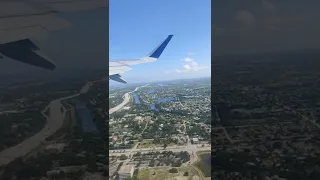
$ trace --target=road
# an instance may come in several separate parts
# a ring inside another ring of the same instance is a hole
[[[145,126],[141,133],[139,134],[142,135],[145,130],[148,126],[149,121],[147,121]]]
[[[314,125],[315,126],[319,128],[320,128],[320,125],[314,120],[312,120],[306,116],[302,114],[297,111],[294,110],[290,107],[283,104],[282,104],[285,109],[294,113],[300,116],[303,120],[308,121]]]
[[[42,114],[46,117],[47,121],[47,122],[42,130],[33,136],[14,146],[3,150],[0,153],[0,166],[6,165],[15,159],[19,157],[27,155],[30,152],[34,149],[41,145],[41,142],[46,141],[44,140],[55,132],[62,126],[65,115],[66,109],[61,105],[61,101],[76,97],[88,91],[93,83],[89,82],[82,87],[79,93],[65,97],[53,100],[49,104],[42,112]],[[44,114],[46,113],[44,113],[49,107],[50,109],[50,113],[49,117]],[[63,111],[61,111],[61,106],[63,109]]]
[[[211,146],[207,146],[203,147],[200,145],[189,145],[185,146],[172,146],[165,148],[167,149],[160,148],[150,149],[152,148],[136,149],[128,149],[123,152],[121,152],[120,154],[119,149],[117,153],[111,153],[114,151],[109,151],[109,156],[119,156],[123,154],[124,154],[129,157],[131,156],[131,158],[129,158],[122,162],[125,164],[129,164],[133,157],[132,155],[135,153],[140,152],[145,152],[143,153],[152,152],[159,151],[157,152],[169,151],[176,152],[187,151],[190,155],[190,161],[186,163],[185,163],[181,166],[189,166],[190,164],[194,164],[197,160],[198,162],[198,157],[196,152],[201,151],[211,151]],[[194,166],[192,167],[198,172],[201,177],[201,179],[205,179],[203,176],[202,172],[199,169]]]
[[[124,98],[123,102],[116,106],[116,107],[109,109],[109,115],[112,114],[117,111],[121,110],[124,106],[130,102],[130,93],[134,92],[139,90],[139,88],[148,86],[148,83],[147,85],[139,86],[141,87],[136,87],[135,90],[124,94],[123,98],[124,96]]]
[[[200,147],[202,146],[200,145],[189,145],[185,146],[170,146],[165,149],[161,148],[163,147],[153,148],[129,149],[113,150],[109,150],[109,155],[119,156],[122,154],[131,155],[129,154],[140,152],[145,152],[160,151],[158,152],[169,151],[176,152],[187,151],[192,154],[192,152],[194,153],[198,151],[211,151],[211,146]],[[126,152],[121,152],[121,151],[125,151]],[[114,151],[116,152],[113,152]]]
[[[109,115],[117,111],[122,109],[125,105],[129,103],[130,99],[130,95],[129,93],[131,92],[129,92],[124,95],[124,99],[123,102],[116,106],[116,107],[109,109]]]
[[[229,135],[225,127],[222,127],[223,130],[225,134],[227,139],[228,139],[231,144],[233,143],[233,141]]]

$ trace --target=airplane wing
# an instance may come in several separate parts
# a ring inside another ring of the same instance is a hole
[[[0,53],[5,56],[14,60],[51,70],[55,69],[56,65],[40,52],[40,48],[35,45],[30,39],[50,32],[67,28],[71,26],[71,23],[64,19],[56,17],[54,14],[68,12],[73,12],[96,9],[97,8],[108,7],[108,0],[0,0]]]
[[[109,79],[120,82],[126,84],[127,82],[121,78],[121,74],[127,71],[129,71],[132,69],[128,66],[135,65],[144,63],[148,63],[156,61],[160,56],[173,36],[174,35],[169,35],[163,42],[148,55],[144,57],[138,59],[110,61],[109,64]]]

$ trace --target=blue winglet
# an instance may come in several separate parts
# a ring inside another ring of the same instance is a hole
[[[167,45],[170,41],[173,36],[174,35],[169,35],[159,46],[150,53],[149,57],[156,58],[158,59],[166,47]]]

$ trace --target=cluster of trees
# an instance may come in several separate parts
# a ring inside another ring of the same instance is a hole
[[[110,118],[119,119],[124,117],[124,115],[128,112],[124,111],[116,111],[118,112],[114,112],[114,113],[110,115]]]
[[[127,156],[124,154],[123,154],[118,158],[121,160],[125,160],[129,157]]]
[[[100,96],[99,99],[102,99],[102,103],[103,102],[104,102],[103,100],[106,99],[107,100],[108,98],[109,102],[109,108],[115,107],[121,103],[123,102],[123,98],[121,97],[125,94],[119,93],[118,92],[117,96],[110,98],[109,97],[109,93],[104,93],[103,96]]]
[[[36,111],[27,111],[29,112],[21,113],[12,113],[8,115],[4,114],[0,115],[0,150],[13,146],[23,141],[38,132],[44,127],[46,120],[41,114],[40,112]],[[13,129],[13,125],[17,125],[16,129]]]
[[[164,138],[172,134],[177,134],[179,133],[176,128],[176,127],[171,124],[168,123],[169,121],[165,119],[161,119],[160,116],[153,124],[149,124],[147,130],[146,128],[144,132],[142,135],[143,138],[147,139],[151,139],[151,138],[155,139],[160,138]],[[161,123],[163,126],[160,131],[160,128],[159,130],[160,125]],[[156,144],[158,144],[157,142]]]
[[[86,153],[84,157],[76,156],[75,152],[69,151],[66,152],[63,152],[59,154],[55,154],[41,153],[35,158],[30,158],[26,160],[19,158],[11,163],[5,168],[3,176],[0,179],[13,179],[13,176],[15,176],[19,179],[27,179],[38,178],[47,176],[47,171],[52,170],[53,166],[53,162],[59,162],[59,166],[70,166],[87,165],[87,172],[95,172],[102,171],[107,177],[108,173],[105,173],[104,170],[98,170],[97,162],[101,163],[106,164],[108,163],[106,158],[101,158],[97,157],[94,153]],[[68,173],[61,172],[53,176],[57,179],[69,178],[73,179],[78,177],[84,173],[81,170],[80,172]]]
[[[108,159],[96,156],[100,154],[105,154],[105,152],[109,150],[105,140],[100,137],[96,135],[90,134],[84,134],[81,132],[74,131],[75,133],[71,135],[77,135],[76,138],[81,137],[82,141],[73,138],[76,137],[71,137],[69,145],[64,149],[62,153],[57,154],[45,153],[39,153],[36,158],[28,158],[27,161],[24,161],[20,158],[13,162],[8,165],[5,170],[2,179],[12,179],[13,174],[19,179],[30,179],[33,177],[41,177],[46,176],[46,172],[52,169],[52,162],[57,161],[61,167],[62,166],[87,165],[88,168],[87,171],[92,172],[98,172],[97,162],[104,164],[108,164]],[[57,174],[55,178],[57,179],[65,177],[72,179],[79,177],[76,173],[66,174],[62,172]],[[85,157],[75,156],[84,150],[88,152],[83,156]],[[79,127],[74,127],[77,129]]]
[[[170,170],[169,168],[169,173],[178,173],[178,170],[175,168],[171,168]]]
[[[211,137],[211,133],[208,133],[206,129],[204,128],[206,127],[202,127],[198,125],[196,125],[195,124],[191,127],[187,128],[187,133],[189,136],[198,135],[203,138],[205,139],[203,140],[209,140]]]
[[[190,156],[188,152],[187,151],[183,151],[178,153],[175,153],[171,151],[164,151],[161,153],[157,151],[158,152],[151,152],[142,154],[139,152],[133,155],[134,160],[140,162],[150,160],[149,162],[149,166],[152,167],[157,166],[161,166],[165,165],[168,166],[170,165],[174,167],[179,167],[183,164],[182,163],[188,162],[190,160]]]

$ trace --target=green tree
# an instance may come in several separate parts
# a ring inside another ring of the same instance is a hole
[[[154,167],[155,165],[155,161],[156,160],[152,159],[149,164],[150,167]]]
[[[178,173],[178,170],[175,168],[171,168],[170,170],[169,168],[169,173]]]
[[[126,160],[128,157],[124,154],[123,153],[120,157],[120,160]]]
[[[167,146],[166,142],[163,147],[165,150]]]

